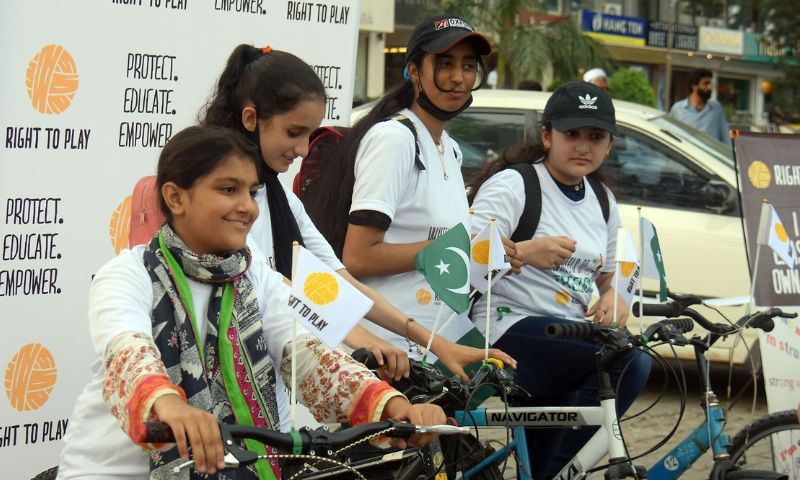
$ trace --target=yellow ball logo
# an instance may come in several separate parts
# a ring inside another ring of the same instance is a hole
[[[556,303],[563,306],[567,304],[570,300],[570,296],[568,292],[564,291],[560,291],[555,293],[555,299]]]
[[[771,174],[767,165],[760,161],[757,160],[752,162],[747,171],[748,177],[755,188],[764,189],[769,186],[771,179]]]
[[[416,297],[419,305],[429,305],[433,298],[433,296],[431,292],[421,287],[416,293]]]
[[[333,275],[323,272],[317,272],[309,275],[304,283],[303,290],[307,298],[316,305],[325,305],[335,301],[338,296],[339,290],[339,285]]]
[[[778,239],[783,243],[787,243],[789,238],[787,233],[782,223],[776,223],[775,226],[775,232]]]
[[[489,260],[489,240],[483,240],[473,245],[471,253],[472,259],[477,263],[481,265],[487,265]]]
[[[631,276],[636,266],[637,265],[633,262],[620,262],[620,271],[622,275],[622,276],[627,278]]]
[[[19,411],[25,411],[36,410],[45,404],[49,398],[57,379],[57,370],[53,356],[43,345],[36,343],[31,343],[23,346],[14,356],[7,366],[5,374],[5,391],[12,407]]]
[[[50,114],[60,114],[68,108],[78,88],[79,77],[74,59],[61,45],[50,44],[42,48],[29,63],[26,75],[26,86],[28,95],[34,108],[41,113]]]
[[[130,226],[131,208],[132,196],[127,196],[117,207],[113,213],[109,225],[109,233],[115,254],[119,254],[124,248],[128,248],[129,244]]]

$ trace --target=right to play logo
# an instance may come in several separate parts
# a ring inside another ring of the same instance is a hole
[[[39,343],[29,343],[20,348],[6,367],[4,383],[6,394],[12,407],[19,411],[29,411],[38,409],[46,403],[49,398],[57,379],[57,370],[54,358],[50,351]]]
[[[28,94],[33,107],[41,113],[48,114],[59,114],[65,111],[70,105],[78,88],[79,80],[76,64],[72,56],[60,45],[50,44],[43,47],[28,64],[25,81]]]

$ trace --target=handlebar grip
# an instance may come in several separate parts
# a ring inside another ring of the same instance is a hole
[[[588,339],[592,337],[595,331],[595,325],[587,322],[569,322],[571,323],[557,324],[547,324],[545,331],[546,335],[550,337],[563,338],[581,338]]]
[[[665,304],[642,304],[641,309],[641,316],[650,316],[671,317],[676,316],[674,310],[673,305],[669,303]],[[640,302],[635,302],[632,307],[633,315],[639,317],[640,315]]]
[[[369,369],[374,370],[380,367],[374,355],[370,351],[365,348],[360,348],[352,352],[351,357],[357,361],[365,365]]]
[[[162,422],[144,422],[144,427],[143,436],[138,439],[134,439],[134,442],[139,444],[148,443],[175,443],[175,438],[170,426]]]
[[[662,320],[660,323],[669,325],[679,330],[683,333],[687,333],[691,331],[694,327],[694,323],[691,319],[687,318],[682,318],[680,319],[672,319]]]

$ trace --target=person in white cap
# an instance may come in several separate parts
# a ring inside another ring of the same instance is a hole
[[[589,70],[584,74],[583,79],[584,82],[592,83],[601,89],[607,91],[609,90],[608,79],[606,72],[600,68],[594,68]]]

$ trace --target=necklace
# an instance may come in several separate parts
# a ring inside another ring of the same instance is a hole
[[[435,141],[436,147],[439,154],[441,166],[442,166],[444,180],[447,181],[449,177],[446,171],[444,161],[444,157],[445,151],[442,139],[441,140],[441,136],[438,141]]]

